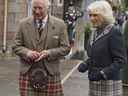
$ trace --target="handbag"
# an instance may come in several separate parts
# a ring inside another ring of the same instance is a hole
[[[48,73],[44,66],[45,66],[43,62],[43,64],[41,63],[34,63],[34,65],[33,63],[29,72],[29,77],[30,85],[36,90],[42,90],[46,88],[47,87],[48,79]]]

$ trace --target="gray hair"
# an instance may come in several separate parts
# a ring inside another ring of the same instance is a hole
[[[49,0],[32,0],[31,4],[32,4],[33,7],[33,3],[36,1],[44,1],[45,6],[46,6],[48,9],[50,4]]]
[[[95,14],[99,14],[102,15],[106,22],[109,22],[107,23],[111,24],[115,22],[115,17],[114,19],[112,8],[110,4],[106,1],[102,0],[103,1],[96,1],[90,4],[87,9],[88,12],[91,12]]]

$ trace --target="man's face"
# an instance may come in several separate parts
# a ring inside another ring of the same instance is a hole
[[[44,1],[45,0],[34,0],[32,8],[32,10],[34,18],[35,19],[37,20],[42,19],[47,15],[47,7]]]

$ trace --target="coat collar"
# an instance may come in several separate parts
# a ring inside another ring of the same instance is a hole
[[[96,31],[96,29],[94,29],[92,30],[91,37],[90,37],[90,45],[91,45],[96,42],[96,41],[108,34],[113,26],[113,24],[110,24],[108,25],[104,28],[103,32],[98,36],[96,38],[94,37],[95,36],[95,31]],[[95,39],[94,38],[95,38]]]

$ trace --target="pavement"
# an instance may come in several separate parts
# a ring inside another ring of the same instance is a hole
[[[64,88],[65,96],[88,96],[88,82],[87,75],[85,72],[84,74],[77,72],[77,69],[71,76],[64,84]]]
[[[64,92],[65,96],[88,96],[88,82],[87,73],[80,73],[76,70],[73,72],[72,73],[69,78],[65,81],[63,85],[64,87]],[[68,75],[69,75],[73,68],[74,66],[75,68],[80,61],[78,60],[66,60],[66,62],[65,60],[61,66],[61,69],[63,70],[62,74],[61,72],[62,80]]]
[[[6,59],[1,59],[0,62],[0,96],[19,96],[18,85],[18,79],[17,81],[18,78],[19,64],[17,59],[10,59],[12,60]]]

